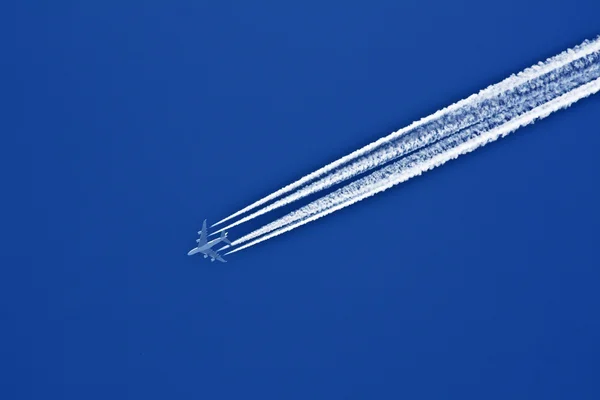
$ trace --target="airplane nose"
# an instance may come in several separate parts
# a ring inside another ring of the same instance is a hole
[[[191,256],[193,251],[194,250],[190,250],[187,254],[189,256]]]

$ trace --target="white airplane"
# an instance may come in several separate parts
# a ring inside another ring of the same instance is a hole
[[[224,242],[231,245],[231,243],[227,237],[227,233],[222,231],[220,237],[207,242],[207,227],[206,220],[204,220],[202,230],[197,233],[201,236],[196,240],[198,244],[197,247],[191,250],[187,253],[189,257],[190,256],[195,254],[200,253],[204,254],[204,258],[211,257],[211,261],[214,263],[215,259],[221,262],[227,262],[216,251],[211,248],[218,243]]]

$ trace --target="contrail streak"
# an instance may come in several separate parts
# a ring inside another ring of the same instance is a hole
[[[458,123],[449,123],[443,126],[427,124],[417,128],[369,153],[350,164],[334,171],[318,180],[295,191],[289,195],[241,219],[214,232],[215,234],[248,221],[268,212],[315,193],[385,164],[460,131],[464,129],[468,129],[480,122],[500,114],[509,119],[521,114],[537,105],[542,104],[589,81],[589,77],[598,75],[600,53],[594,53],[537,79],[529,81],[511,90],[506,91],[495,97],[480,103],[481,108],[470,110],[466,110]]]
[[[500,95],[504,93],[504,97],[509,97],[516,92],[522,95],[531,92],[546,88],[563,73],[574,67],[573,61],[583,58],[600,50],[600,39],[597,38],[567,51],[525,70],[483,90],[477,94],[473,95],[374,142],[311,173],[212,225],[215,226],[245,213],[317,179],[322,178],[308,187],[301,190],[232,224],[213,233],[219,232],[247,221],[255,217],[341,182],[376,167],[432,142],[420,134],[427,130],[434,141],[457,132],[495,113],[499,107],[503,108],[507,106]],[[394,154],[385,148],[392,142],[405,135],[411,137],[412,142],[406,144],[404,150]],[[379,150],[367,160],[360,160],[361,164],[357,169],[355,165],[343,166],[365,156],[375,150]],[[381,158],[386,160],[382,162],[375,162]],[[326,175],[337,169],[334,174]],[[357,171],[354,175],[349,172]]]
[[[493,129],[489,129],[482,124],[481,129],[467,130],[443,139],[437,143],[401,159],[331,193],[233,242],[232,246],[251,241],[227,253],[234,253],[291,230],[388,189],[411,178],[476,149],[481,146],[505,136],[521,127],[548,116],[554,112],[567,107],[581,99],[589,96],[600,91],[600,76],[593,80],[544,104],[540,105],[518,117],[500,124]]]

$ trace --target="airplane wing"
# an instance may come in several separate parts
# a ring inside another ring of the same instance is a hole
[[[199,247],[203,245],[206,244],[207,240],[207,231],[206,218],[203,222],[202,230],[197,233],[200,235],[199,239],[197,239],[198,244],[198,248]]]
[[[217,252],[211,249],[209,249],[205,251],[205,255],[206,254],[210,257],[215,259],[221,262],[228,262],[222,258]]]

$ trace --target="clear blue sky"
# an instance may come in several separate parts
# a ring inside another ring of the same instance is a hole
[[[12,236],[0,277],[0,398],[5,399],[543,399],[600,399],[600,347],[598,233],[600,226],[599,96],[581,101],[573,107],[393,189],[285,235],[229,257],[226,265],[186,255],[204,218],[215,221],[324,164],[599,33],[600,2],[595,0],[419,1],[196,1],[10,1],[2,6],[6,40],[3,126],[6,218],[5,232]],[[259,227],[268,218],[251,222],[244,229]]]

